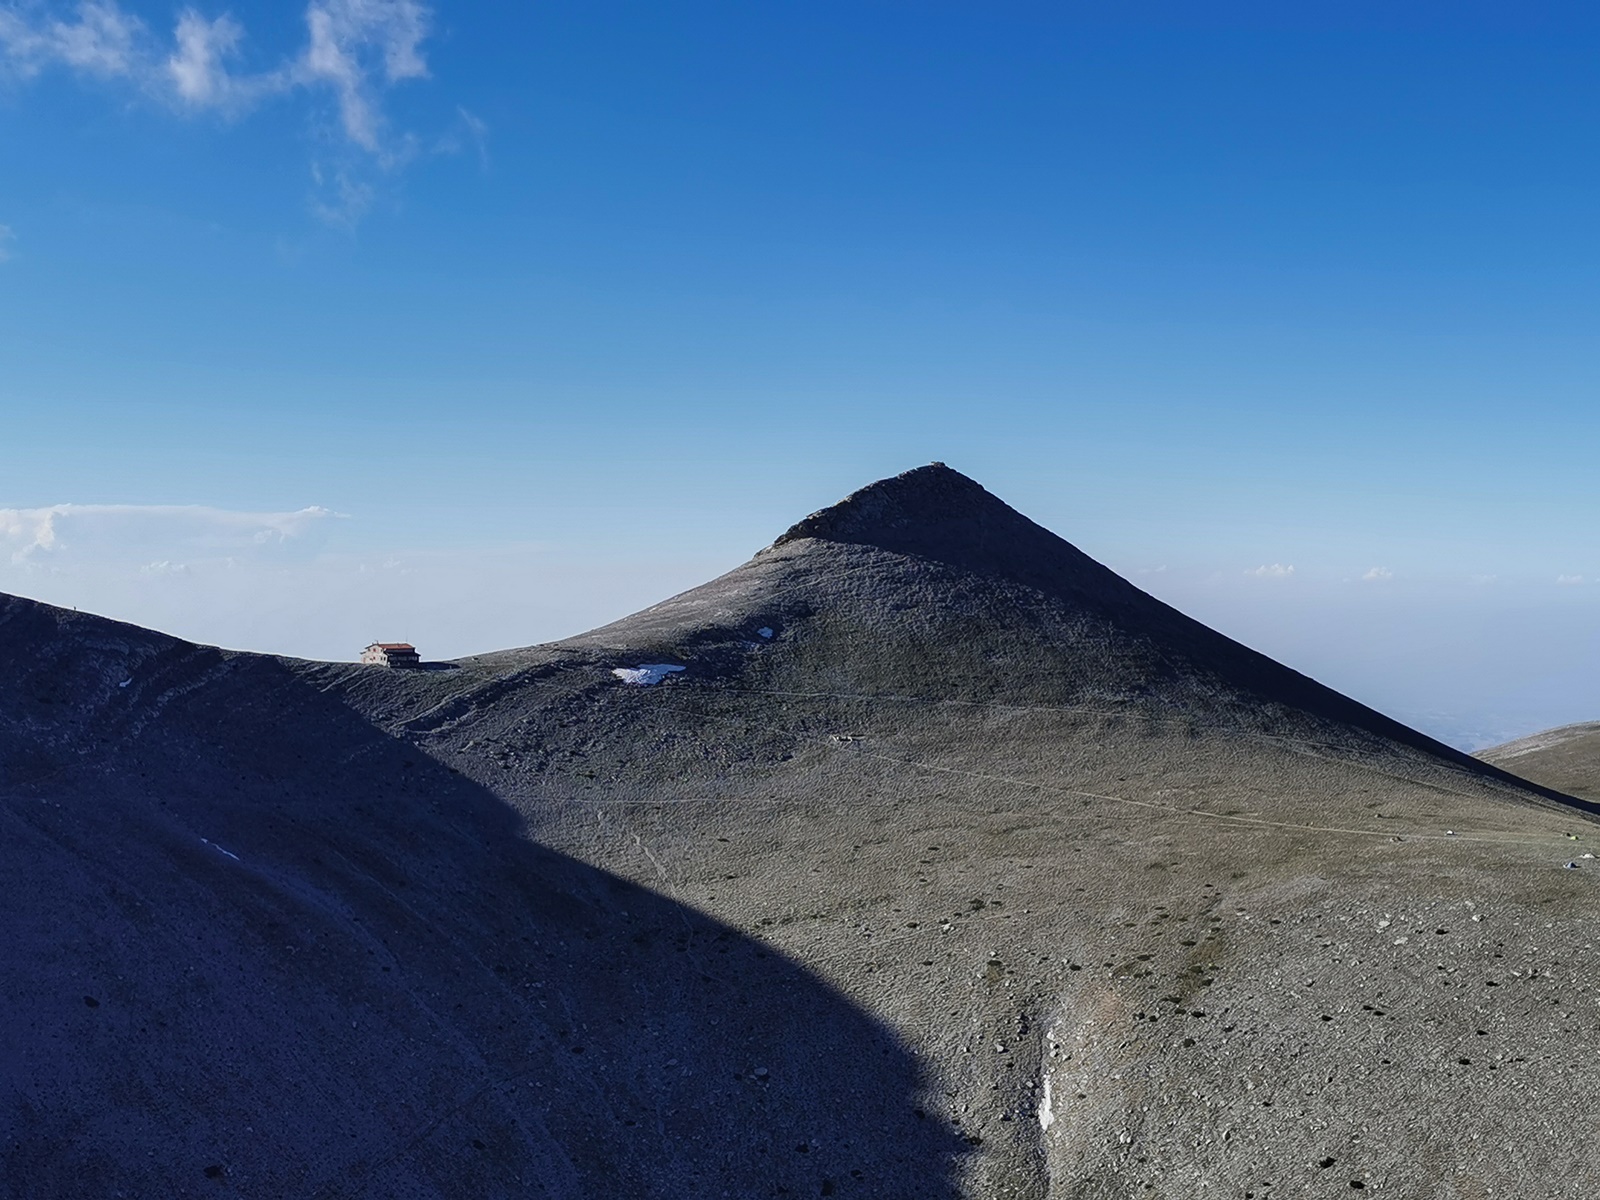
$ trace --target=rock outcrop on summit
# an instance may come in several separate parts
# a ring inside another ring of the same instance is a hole
[[[800,522],[741,568],[617,623],[568,640],[405,673],[224,652],[16,598],[0,600],[0,898],[8,941],[0,989],[0,1195],[547,1196],[1113,1197],[1385,1193],[1403,1196],[1563,1195],[1600,1182],[1575,1148],[1600,1102],[1600,982],[1591,947],[1600,878],[1591,805],[1455,752],[1196,623],[1134,587],[955,472],[937,464],[879,482]]]

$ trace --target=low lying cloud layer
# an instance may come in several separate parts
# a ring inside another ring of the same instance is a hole
[[[331,107],[347,148],[372,167],[392,170],[416,154],[417,138],[391,130],[384,111],[384,97],[395,85],[429,77],[423,46],[431,30],[432,10],[418,0],[313,0],[304,8],[304,45],[272,66],[253,70],[243,67],[247,31],[232,15],[207,16],[190,7],[179,12],[169,34],[157,33],[147,21],[114,0],[87,0],[70,7],[45,0],[0,3],[0,73],[25,82],[50,70],[64,70],[88,79],[119,83],[178,111],[239,117],[269,100],[299,96]],[[362,188],[352,182],[353,166],[317,164],[314,171],[334,199],[313,206],[338,220],[355,218],[366,199]],[[481,148],[482,121],[463,113]]]
[[[1283,562],[1245,570],[1203,562],[1137,576],[1138,585],[1188,615],[1301,672],[1459,748],[1476,749],[1561,724],[1600,717],[1600,586],[1557,585],[1553,564],[1524,564],[1492,573],[1471,570],[1481,564],[1393,561],[1393,567],[1369,567],[1312,555],[1299,560],[1292,575]]]
[[[315,506],[291,512],[247,512],[198,506],[101,505],[61,504],[47,507],[0,509],[0,551],[14,567],[53,568],[69,565],[119,566],[159,564],[166,570],[187,568],[188,560],[217,561],[281,553],[292,546],[301,554],[319,546],[325,525],[338,514]]]
[[[361,522],[316,506],[291,511],[257,512],[186,506],[60,504],[45,507],[0,509],[0,591],[93,612],[208,644],[347,661],[371,640],[404,640],[416,643],[428,658],[445,658],[568,636],[638,609],[729,569],[732,561],[675,555],[596,557],[588,543],[453,544],[432,548],[374,544]]]

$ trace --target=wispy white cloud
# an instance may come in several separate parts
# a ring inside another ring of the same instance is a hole
[[[1365,581],[1371,582],[1388,580],[1393,578],[1393,571],[1387,567],[1375,566],[1364,573],[1361,578]]]
[[[1286,578],[1295,574],[1295,566],[1277,563],[1265,565],[1244,571],[1245,575],[1266,578]]]
[[[290,71],[296,82],[308,86],[325,85],[336,93],[343,130],[351,141],[376,155],[390,154],[381,138],[382,119],[374,96],[381,86],[427,77],[428,70],[420,48],[429,31],[430,11],[415,0],[313,0],[306,12],[309,40],[306,50]]]
[[[226,14],[209,20],[191,9],[180,14],[174,34],[174,48],[163,65],[167,79],[179,102],[194,108],[238,109],[273,91],[281,90],[281,76],[240,77],[228,71],[228,60],[236,56],[244,34],[243,27]]]
[[[1584,583],[1584,576],[1580,574],[1559,574],[1555,581],[1558,585],[1565,586],[1574,586]]]
[[[57,16],[39,3],[9,5],[0,9],[0,50],[13,73],[29,79],[47,67],[58,64],[102,79],[133,74],[137,70],[148,31],[140,19],[122,10],[114,0],[85,0],[68,16]]]
[[[490,165],[487,123],[460,105],[456,109],[458,117],[457,125],[439,138],[434,147],[435,152],[442,154],[460,154],[470,146],[476,154],[481,171],[488,172]]]
[[[290,512],[249,512],[198,506],[101,505],[60,504],[46,507],[0,509],[0,553],[9,553],[11,564],[39,566],[68,562],[104,566],[164,565],[168,571],[188,557],[219,558],[230,554],[271,552],[295,542],[306,543],[337,514],[316,506]]]
[[[242,64],[245,28],[229,14],[209,17],[190,7],[178,13],[169,39],[157,36],[143,19],[110,0],[85,0],[70,9],[49,0],[0,0],[0,71],[26,81],[51,67],[102,80],[116,80],[183,113],[212,113],[234,119],[274,97],[324,97],[332,102],[346,160],[340,166],[323,172],[333,181],[334,202],[313,201],[314,211],[343,223],[364,206],[351,203],[351,193],[372,185],[354,180],[358,171],[393,171],[414,156],[418,139],[392,130],[385,114],[385,96],[394,86],[429,77],[424,45],[430,33],[433,12],[420,0],[311,0],[304,11],[304,47],[266,70],[247,70]],[[485,131],[482,121],[458,109],[458,119],[483,154]]]
[[[10,260],[11,254],[11,245],[15,239],[15,235],[12,229],[7,225],[0,224],[0,264]]]
[[[342,167],[324,168],[321,164],[313,163],[311,169],[314,190],[309,201],[312,211],[323,221],[332,225],[354,227],[367,213],[376,198],[376,191],[371,185]]]

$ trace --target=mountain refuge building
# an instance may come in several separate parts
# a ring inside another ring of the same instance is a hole
[[[393,668],[420,667],[420,657],[414,646],[408,643],[387,643],[375,642],[364,648],[359,661],[364,664],[383,666]]]

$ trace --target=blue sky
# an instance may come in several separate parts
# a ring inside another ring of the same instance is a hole
[[[0,588],[236,646],[344,658],[370,637],[407,636],[441,656],[543,640],[599,623],[736,564],[797,517],[874,478],[944,459],[1158,595],[1310,673],[1464,744],[1600,715],[1600,546],[1595,545],[1599,283],[1600,20],[1573,9],[1521,4],[1154,5],[886,2],[499,5],[370,0],[197,6],[0,1]]]

